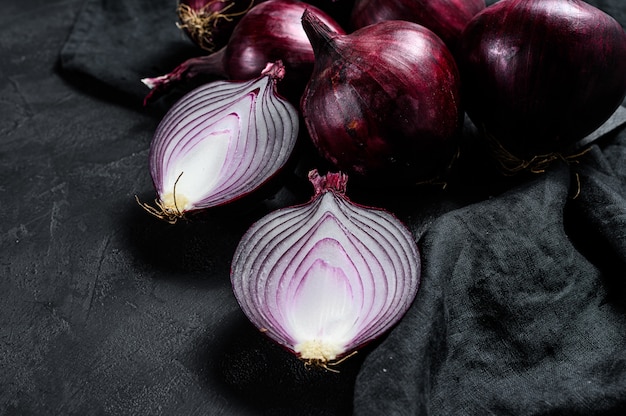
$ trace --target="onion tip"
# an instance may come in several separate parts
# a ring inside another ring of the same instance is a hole
[[[301,20],[303,29],[309,40],[314,50],[318,50],[324,43],[329,43],[332,39],[334,33],[332,29],[326,24],[314,13],[307,8],[303,13]]]
[[[347,186],[348,176],[347,174],[340,172],[330,172],[323,176],[320,175],[317,169],[314,169],[309,172],[308,177],[314,188],[314,198],[324,192],[331,191],[339,195],[345,196]]]
[[[283,79],[285,75],[285,67],[282,60],[278,60],[274,62],[269,62],[261,72],[261,76],[269,76],[275,82],[279,81]]]

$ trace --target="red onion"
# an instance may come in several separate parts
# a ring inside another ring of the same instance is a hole
[[[243,311],[255,326],[273,340],[298,356],[307,363],[320,365],[326,368],[340,357],[348,355],[385,332],[398,321],[409,307],[417,293],[420,276],[420,262],[418,248],[409,230],[394,216],[386,211],[354,204],[345,195],[347,175],[339,173],[330,173],[324,177],[313,171],[308,175],[315,191],[313,198],[307,203],[274,211],[253,224],[240,241],[232,262],[231,277],[234,293]]]
[[[311,13],[304,12],[302,24],[312,43],[316,58],[314,71],[302,97],[301,108],[309,134],[322,155],[339,170],[366,177],[372,183],[379,181],[385,183],[427,181],[437,178],[449,165],[456,153],[464,113],[461,107],[459,74],[454,59],[446,46],[433,32],[420,25],[404,21],[384,21],[358,30],[349,35],[336,34]]]
[[[190,38],[196,44],[207,51],[212,52],[224,46],[231,34],[233,29],[242,16],[252,8],[257,3],[264,0],[179,0],[177,11],[180,22],[178,25]]]
[[[485,8],[485,0],[385,0],[384,2],[376,0],[356,0],[350,17],[351,27],[356,29],[387,20],[405,20],[420,24],[430,29],[443,39],[450,49],[455,50],[458,41],[464,28],[473,16]]]
[[[156,216],[173,223],[186,213],[220,205],[233,201],[256,190],[281,169],[290,156],[297,140],[299,122],[296,108],[276,94],[276,83],[284,74],[284,66],[279,61],[267,66],[259,78],[247,82],[217,81],[199,87],[184,96],[170,109],[158,126],[151,144],[150,155],[150,171],[157,193],[156,208],[143,204],[144,208]]]
[[[496,158],[507,171],[529,170],[541,170],[545,163],[561,155],[569,147],[600,126],[622,102],[626,93],[626,33],[617,21],[599,9],[579,0],[501,0],[477,15],[468,25],[463,35],[460,51],[460,64],[464,81],[467,112],[475,125],[484,130],[492,145]]]
[[[323,11],[306,3],[294,0],[268,0],[252,8],[237,24],[226,46],[210,55],[192,58],[182,63],[168,74],[153,78],[147,78],[142,81],[153,90],[146,96],[146,102],[168,90],[171,86],[199,75],[212,75],[237,80],[248,80],[256,77],[267,62],[282,60],[287,70],[286,78],[281,82],[279,89],[284,96],[298,100],[312,71],[314,59],[314,54],[310,43],[301,25],[301,17],[305,9],[316,15],[337,33],[345,33],[339,25]]]

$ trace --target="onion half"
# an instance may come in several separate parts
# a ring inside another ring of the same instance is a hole
[[[232,80],[248,80],[256,78],[267,62],[272,62],[280,59],[288,70],[285,79],[280,83],[279,90],[283,96],[291,98],[292,102],[297,103],[312,72],[315,58],[312,46],[301,24],[301,16],[305,10],[315,15],[336,33],[346,33],[328,14],[314,6],[298,0],[266,0],[256,5],[245,14],[233,29],[232,33],[226,45],[210,54],[191,58],[181,63],[168,73],[154,77],[143,78],[142,82],[151,89],[143,101],[146,104],[166,93],[173,88],[199,76],[208,76],[224,78]]]
[[[252,323],[270,338],[308,363],[326,367],[384,333],[402,317],[416,296],[420,279],[420,262],[418,249],[411,232],[394,216],[385,210],[354,204],[345,195],[347,175],[339,173],[331,173],[321,177],[315,169],[309,173],[309,178],[315,189],[314,197],[307,203],[274,211],[253,224],[240,241],[232,262],[231,277],[234,293],[242,309]]]
[[[276,82],[284,76],[283,64],[279,61],[266,66],[259,78],[247,82],[219,81],[206,84],[193,90],[178,101],[168,112],[158,126],[151,144],[150,155],[150,171],[157,194],[156,208],[143,204],[146,209],[157,217],[174,222],[188,212],[221,205],[235,200],[256,190],[282,168],[291,155],[297,139],[299,127],[298,113],[295,107],[276,93]]]

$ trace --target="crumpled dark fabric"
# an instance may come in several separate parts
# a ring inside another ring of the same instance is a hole
[[[626,276],[626,216],[624,147],[615,145],[613,165],[601,150],[595,148],[580,168],[580,195],[572,200],[570,193],[572,176],[569,167],[564,165],[487,201],[478,202],[442,215],[425,232],[420,241],[423,252],[423,284],[414,306],[385,342],[368,356],[358,376],[355,392],[356,415],[593,415],[622,414],[626,408],[626,357],[624,280]]]
[[[347,367],[344,376],[328,375],[327,382],[317,374],[296,371],[292,365],[280,365],[281,351],[268,350],[268,343],[254,344],[253,349],[230,349],[225,355],[220,375],[232,388],[259,399],[265,395],[275,395],[275,400],[258,411],[263,414],[326,414],[451,416],[472,415],[626,415],[626,132],[618,127],[596,141],[589,152],[574,163],[556,162],[543,174],[503,177],[479,151],[464,157],[447,191],[405,197],[406,205],[392,207],[414,232],[421,249],[423,270],[421,288],[413,305],[401,322],[383,339],[369,347]],[[138,80],[166,72],[183,59],[200,53],[179,32],[172,17],[174,0],[87,0],[59,59],[64,74],[84,76],[112,96],[122,97],[138,105],[147,91]],[[590,0],[626,25],[626,7],[618,0]],[[323,397],[329,390],[338,393],[325,403]],[[269,358],[273,365],[262,364]]]
[[[135,106],[139,105],[149,90],[141,81],[142,78],[164,74],[184,59],[202,53],[200,49],[191,43],[177,26],[176,0],[142,1],[86,0],[71,33],[60,53],[60,63],[63,73],[70,78],[78,76],[84,87],[86,79],[97,92]]]

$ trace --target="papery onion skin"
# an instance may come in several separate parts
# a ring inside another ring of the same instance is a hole
[[[352,203],[345,195],[347,176],[340,173],[330,173],[323,177],[314,170],[308,175],[315,188],[315,196],[307,203],[274,211],[257,221],[243,236],[234,254],[231,270],[231,279],[235,296],[243,311],[253,324],[267,336],[308,363],[325,367],[383,334],[401,318],[415,298],[420,283],[420,261],[418,248],[411,233],[395,216],[381,209],[366,207]]]
[[[225,45],[233,30],[238,21],[256,4],[265,0],[179,0],[177,10],[179,21],[178,27],[185,32],[193,42],[201,48],[209,52],[213,52]]]
[[[354,30],[386,20],[405,20],[420,24],[428,28],[441,37],[451,50],[455,51],[462,32],[467,24],[475,15],[486,7],[484,0],[387,0],[383,2],[376,0],[356,0],[350,18],[350,26]]]
[[[143,203],[144,208],[156,216],[172,223],[189,213],[233,202],[257,190],[279,172],[289,159],[297,141],[299,126],[298,109],[276,94],[276,84],[284,75],[285,70],[281,61],[268,64],[259,78],[246,82],[220,81],[206,84],[195,89],[176,102],[161,121],[154,135],[150,148],[150,171],[157,195],[156,208]]]
[[[316,56],[314,71],[301,99],[301,109],[310,137],[322,156],[333,164],[336,169],[347,172],[354,178],[366,178],[368,182],[381,184],[426,182],[438,179],[444,174],[457,152],[464,113],[462,108],[460,77],[453,55],[438,36],[423,26],[408,21],[384,21],[358,30],[348,35],[339,35],[329,30],[313,15],[304,13],[303,25],[311,40]]]
[[[626,33],[617,21],[597,8],[578,0],[501,0],[477,15],[467,26],[462,37],[459,59],[464,85],[466,109],[472,121],[506,154],[522,161],[565,150],[600,126],[619,106],[626,94]]]
[[[301,25],[301,17],[305,9],[314,14],[337,33],[345,33],[342,27],[326,13],[316,7],[297,0],[267,0],[250,9],[235,27],[226,46],[208,55],[191,58],[182,63],[169,73],[158,77],[146,78],[142,80],[152,90],[145,99],[146,104],[166,92],[176,84],[200,75],[213,76],[235,80],[247,80],[256,78],[267,62],[281,60],[286,68],[286,76],[279,86],[280,93],[294,103],[298,102],[312,71],[315,58],[312,47]]]

